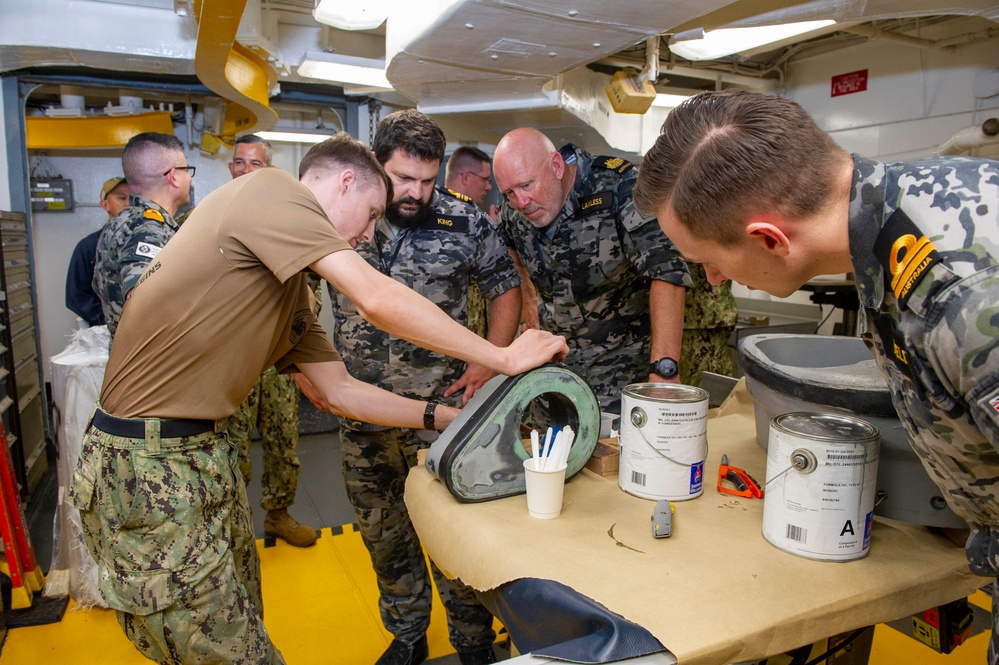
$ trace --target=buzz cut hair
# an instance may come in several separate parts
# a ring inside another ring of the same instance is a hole
[[[466,171],[477,170],[482,163],[491,164],[491,158],[487,153],[475,146],[460,146],[451,155],[446,165],[445,174],[446,179],[456,178]]]
[[[133,136],[127,143],[122,154],[122,164],[123,174],[131,189],[138,193],[151,190],[159,185],[164,173],[176,165],[176,153],[184,153],[183,143],[174,135],[152,132],[145,132]]]

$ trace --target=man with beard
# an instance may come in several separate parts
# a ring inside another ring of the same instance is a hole
[[[490,329],[487,338],[497,346],[508,346],[516,334],[520,316],[520,284],[516,269],[495,227],[473,203],[434,186],[447,143],[443,133],[431,119],[413,109],[392,113],[379,123],[373,144],[374,154],[392,181],[394,195],[383,219],[377,221],[372,241],[358,245],[357,252],[375,268],[428,298],[460,323],[467,324],[467,298],[470,281],[475,280],[490,303]],[[357,521],[378,579],[381,619],[395,639],[376,663],[380,665],[415,665],[428,657],[426,633],[430,620],[432,588],[421,545],[409,518],[403,497],[406,474],[417,462],[417,452],[430,444],[422,430],[383,427],[342,417],[340,433],[344,479]],[[335,321],[334,339],[352,376],[402,395],[455,405],[468,400],[495,372],[427,350],[376,329],[359,316],[356,306],[344,295],[331,289],[331,305]],[[463,665],[494,662],[492,616],[476,599],[471,588],[446,578],[431,562],[431,570],[447,612],[449,635]]]

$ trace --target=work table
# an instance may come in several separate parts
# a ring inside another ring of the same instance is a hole
[[[751,398],[742,383],[725,403],[710,415],[703,495],[675,504],[673,537],[655,540],[649,530],[654,502],[626,494],[618,486],[616,477],[605,478],[585,470],[566,484],[562,516],[549,521],[530,518],[523,495],[475,504],[459,504],[439,481],[419,465],[407,478],[406,499],[412,521],[431,557],[445,573],[483,592],[523,577],[556,580],[650,631],[684,665],[732,663],[762,658],[860,627],[896,619],[966,596],[990,580],[969,573],[962,547],[932,529],[876,517],[868,556],[849,562],[807,560],[779,549],[761,536],[763,500],[736,497],[716,491],[716,478],[721,454],[762,482],[766,474],[766,455],[756,442]]]

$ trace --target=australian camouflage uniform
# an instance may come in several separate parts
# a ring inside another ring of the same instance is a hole
[[[114,611],[123,630],[144,655],[154,661],[174,665],[197,656],[198,662],[284,663],[264,630],[259,566],[249,508],[241,477],[236,471],[237,456],[222,431],[170,438],[160,437],[162,420],[131,421],[146,425],[144,438],[111,435],[92,425],[87,430],[71,486],[70,503],[80,511],[87,545],[97,564],[99,592]]]
[[[966,550],[972,572],[995,577],[999,571],[999,330],[999,161],[954,157],[886,165],[856,155],[850,206],[850,246],[864,320],[862,332],[888,382],[896,410],[925,469],[940,489],[952,510],[972,527]],[[995,664],[999,647],[997,602],[999,583],[993,583],[993,631],[988,662]]]
[[[128,292],[138,284],[146,268],[176,231],[178,227],[171,215],[159,205],[143,197],[133,194],[129,198],[129,206],[109,221],[102,231],[97,246],[93,284],[94,291],[102,301],[103,309],[109,331],[113,338]]]
[[[371,556],[380,588],[380,612],[385,627],[403,642],[414,643],[429,627],[432,588],[420,544],[403,501],[406,474],[416,463],[416,452],[429,444],[414,430],[378,426],[342,418],[340,431],[344,477],[360,531]],[[359,244],[356,251],[378,270],[422,294],[463,325],[467,325],[467,300],[470,281],[477,281],[485,297],[490,300],[519,285],[516,268],[494,226],[471,202],[463,201],[444,190],[434,190],[430,216],[414,228],[400,229],[383,219],[377,221],[372,242]],[[330,288],[330,304],[335,322],[334,341],[353,377],[415,399],[442,398],[444,390],[464,373],[465,363],[419,347],[375,328],[360,317],[354,304],[342,294]],[[484,647],[494,640],[491,614],[475,600],[473,592],[458,581],[449,581],[432,565],[433,574],[447,612],[451,642],[459,652]],[[459,406],[459,396],[453,396],[448,402]]]
[[[264,466],[261,478],[261,507],[268,511],[286,508],[294,504],[300,467],[297,451],[299,423],[300,391],[293,378],[287,374],[278,374],[274,367],[270,367],[261,374],[250,393],[234,414],[228,418],[229,440],[239,451],[239,468],[245,483],[249,484],[253,472],[249,451],[252,432],[256,428],[260,435]],[[316,300],[314,311],[318,317],[322,304],[321,277],[311,272],[308,282]]]
[[[700,386],[702,373],[706,371],[731,376],[735,375],[735,367],[728,345],[729,339],[737,324],[738,310],[729,280],[718,286],[709,283],[703,264],[693,263],[688,266],[693,287],[687,290],[685,297],[684,326],[679,364],[680,380],[687,385]]]
[[[625,385],[647,380],[649,373],[651,328],[649,306],[649,292],[652,279],[690,288],[687,268],[679,252],[665,235],[654,217],[643,217],[633,205],[632,192],[638,171],[631,163],[617,157],[596,157],[570,144],[560,150],[566,164],[577,164],[576,181],[559,216],[546,228],[537,229],[505,201],[500,212],[499,228],[508,246],[518,253],[538,292],[539,317],[541,328],[566,337],[571,350],[565,364],[589,383],[603,410],[613,409]]]

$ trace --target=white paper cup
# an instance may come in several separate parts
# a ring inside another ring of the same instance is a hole
[[[527,493],[527,503],[529,514],[533,517],[541,519],[552,519],[558,517],[561,511],[565,481],[566,465],[554,471],[537,471],[534,466],[535,460],[531,457],[524,461],[525,478]]]

